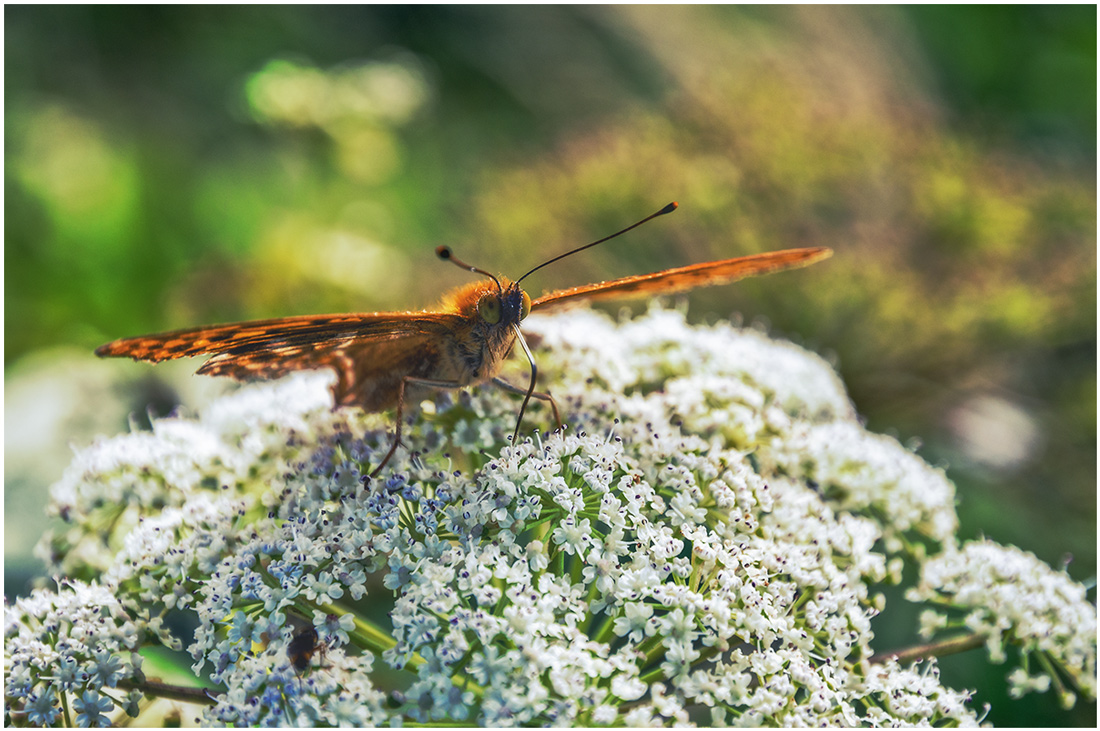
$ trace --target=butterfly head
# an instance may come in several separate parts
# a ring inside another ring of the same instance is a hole
[[[484,270],[467,264],[454,257],[449,247],[438,246],[436,252],[441,259],[448,260],[460,267],[487,277],[491,282],[476,282],[461,288],[452,293],[444,304],[472,319],[472,321],[484,326],[504,326],[500,329],[511,328],[525,318],[531,310],[531,299],[517,283],[503,278],[499,278]]]
[[[506,279],[474,282],[459,288],[450,294],[444,304],[446,308],[463,315],[473,324],[483,328],[496,328],[510,330],[512,326],[519,323],[530,313],[531,299],[519,285]]]
[[[500,292],[487,292],[476,302],[477,313],[481,320],[491,325],[502,323],[509,325],[517,323],[524,319],[530,312],[531,306],[531,298],[515,283],[509,283],[507,287],[502,286]]]

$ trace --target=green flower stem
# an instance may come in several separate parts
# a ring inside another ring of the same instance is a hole
[[[659,665],[648,672],[644,673],[639,676],[639,680],[648,686],[664,679],[664,671]]]
[[[357,647],[380,653],[397,646],[397,641],[385,630],[354,612],[334,604],[319,605],[319,609],[327,614],[351,615],[355,623],[355,627],[349,634]],[[458,687],[471,692],[478,698],[484,697],[484,689],[462,673],[455,673],[451,678],[452,683]],[[418,667],[426,662],[419,654],[413,653],[409,658],[408,664],[410,668]]]
[[[606,533],[598,528],[600,520],[599,504],[591,506],[587,506],[576,514],[578,519],[588,518],[592,522],[593,526],[592,533],[602,538],[606,537]]]
[[[68,700],[68,693],[63,691],[59,694],[61,698],[62,708],[65,721],[65,726],[70,728],[74,726],[70,712]]]
[[[664,673],[660,666],[659,666],[639,676],[640,680],[648,685],[658,681],[664,679]],[[716,646],[709,646],[700,650],[700,656],[693,662],[692,666],[697,667],[719,653],[720,649]],[[646,664],[656,660],[656,657],[649,657],[647,654]]]
[[[643,641],[638,650],[645,655],[645,660],[641,667],[649,666],[665,653],[665,648],[661,637],[650,637]]]
[[[469,720],[461,721],[428,721],[422,722],[404,721],[402,725],[406,728],[469,728]]]
[[[701,579],[701,564],[694,551],[693,550],[691,557],[691,573],[688,578],[688,586],[691,591],[698,592]]]
[[[534,538],[541,539],[545,531],[543,529],[549,525],[551,517],[544,516],[533,522],[525,524],[524,531],[531,531]]]
[[[793,615],[799,612],[810,599],[815,595],[809,588],[800,592],[798,596],[791,605],[787,612],[789,615]]]
[[[1045,672],[1055,689],[1059,701],[1063,703],[1067,693],[1067,689],[1047,652],[1040,650],[1034,653]],[[1069,707],[1073,707],[1071,702]]]
[[[403,525],[408,528],[410,532],[419,537],[421,537],[416,529],[416,525],[414,509],[412,504],[406,500],[402,498],[399,505],[400,519]]]
[[[584,566],[584,562],[581,558],[579,552],[572,555],[572,558],[570,570],[570,580],[573,585],[582,584],[582,573]]]
[[[507,587],[502,580],[494,579],[494,586],[499,589],[502,594],[493,608],[492,613],[493,616],[503,616],[503,612],[510,602],[506,591]],[[440,620],[446,622],[447,618],[441,616]]]
[[[589,632],[591,624],[595,617],[595,613],[589,609],[584,618],[578,626],[579,631],[590,636]],[[584,600],[586,605],[590,606],[592,602],[596,597],[596,582],[595,580],[590,583]]]
[[[350,614],[354,619],[355,627],[350,634],[356,641],[356,647],[380,653],[397,646],[397,642],[388,632],[377,625],[361,617],[356,613],[335,604],[323,604],[318,606],[319,610],[327,614],[345,615]],[[424,662],[418,655],[414,655],[413,665],[418,665]]]
[[[177,685],[151,679],[137,680],[121,679],[116,687],[126,690],[139,690],[145,694],[172,700],[210,705],[216,705],[218,695],[224,692],[223,690]]]
[[[963,652],[978,648],[984,645],[987,637],[983,634],[966,634],[947,639],[939,642],[916,646],[900,650],[874,654],[868,661],[872,664],[881,664],[892,658],[903,664],[931,657],[940,657]]]
[[[590,635],[593,641],[600,643],[606,643],[610,641],[610,637],[613,633],[613,624],[615,617],[608,611],[611,607],[605,608],[605,615],[601,623],[594,633]]]

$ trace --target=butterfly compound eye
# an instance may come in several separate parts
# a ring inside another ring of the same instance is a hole
[[[490,324],[495,324],[499,322],[501,318],[501,302],[499,297],[491,295],[486,295],[479,300],[477,307],[478,314],[484,321]]]
[[[522,292],[522,299],[520,317],[521,320],[526,318],[530,314],[531,308],[531,300],[529,296],[526,292]]]

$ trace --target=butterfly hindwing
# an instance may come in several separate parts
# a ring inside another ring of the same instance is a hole
[[[152,362],[191,356],[213,355],[196,373],[245,380],[276,378],[291,372],[331,367],[338,376],[333,388],[335,405],[358,405],[374,412],[395,405],[398,385],[404,375],[421,376],[437,368],[440,343],[446,342],[460,318],[453,313],[379,313],[281,318],[190,329],[113,341],[95,351],[102,356],[124,356]]]

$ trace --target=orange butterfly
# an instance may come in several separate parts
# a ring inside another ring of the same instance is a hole
[[[832,255],[827,247],[791,249],[681,267],[551,292],[533,300],[519,287],[522,280],[544,266],[622,234],[658,216],[672,212],[678,205],[672,202],[658,212],[614,234],[544,262],[513,282],[455,259],[447,247],[436,248],[440,257],[487,278],[452,290],[436,309],[416,312],[364,313],[292,317],[203,327],[117,340],[95,350],[98,356],[127,356],[137,360],[156,362],[188,356],[213,355],[196,373],[228,376],[238,379],[275,378],[297,370],[332,368],[338,377],[332,388],[335,406],[358,406],[370,412],[396,407],[394,445],[370,475],[377,475],[399,446],[406,392],[409,387],[452,389],[491,382],[507,391],[523,396],[515,436],[530,398],[548,401],[559,426],[562,420],[551,394],[535,392],[537,368],[518,325],[528,314],[576,302],[615,297],[660,295],[731,282],[742,278],[809,265]],[[503,361],[518,341],[531,365],[529,386],[524,390],[497,377]]]

